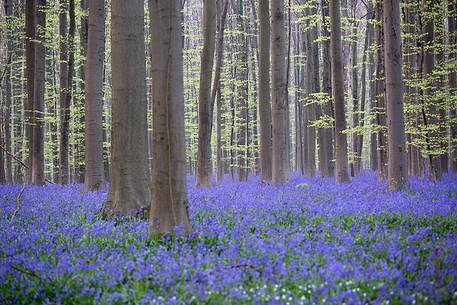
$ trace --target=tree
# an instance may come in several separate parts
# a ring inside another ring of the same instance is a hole
[[[152,100],[153,106],[153,156],[152,179],[153,183],[152,202],[149,220],[149,234],[172,233],[177,225],[185,232],[190,230],[185,170],[186,162],[185,154],[184,119],[183,58],[181,35],[180,0],[149,0],[150,17],[151,51]]]
[[[334,103],[335,127],[336,176],[337,182],[349,182],[350,178],[348,171],[347,136],[344,132],[346,125],[344,103],[344,96],[343,71],[341,45],[341,41],[340,0],[330,0],[331,35],[331,56],[332,78],[332,95]]]
[[[222,179],[223,175],[222,146],[222,116],[221,109],[222,105],[221,96],[221,72],[223,60],[224,40],[224,36],[226,17],[227,16],[229,0],[222,1],[218,1],[217,28],[217,32],[215,56],[215,70],[214,77],[211,100],[212,106],[211,115],[213,112],[214,105],[216,102],[216,120],[217,124],[216,129],[216,175],[218,183]]]
[[[270,25],[269,0],[259,0],[259,73],[258,87],[259,91],[258,95],[259,101],[258,100],[260,133],[260,165],[261,179],[264,181],[270,181],[272,178],[272,142],[271,119],[272,121],[270,98]]]
[[[198,142],[197,161],[196,186],[203,186],[207,187],[211,186],[210,178],[211,172],[211,121],[212,117],[211,96],[211,80],[215,46],[216,26],[216,1],[212,0],[203,0],[203,49],[201,55],[200,86],[199,92],[198,117]]]
[[[456,100],[457,82],[457,73],[455,69],[449,73],[449,79],[450,95],[455,98],[450,102],[453,103],[454,107],[450,107],[450,116],[452,120],[450,128],[450,136],[451,138],[450,143],[449,162],[450,170],[453,172],[457,172],[457,106]],[[457,41],[457,19],[457,11],[457,5],[454,1],[449,1],[448,10],[449,8],[448,26],[449,38],[452,50],[449,55],[451,63],[455,67],[457,55],[456,54],[455,48]]]
[[[105,9],[105,0],[90,0],[89,5],[88,36],[88,47],[85,68],[85,131],[85,188],[92,191],[104,188],[105,181],[103,167],[103,128],[102,124],[103,104],[103,69],[105,46],[104,48],[105,29],[104,25]]]
[[[32,181],[32,159],[31,155],[33,150],[33,109],[35,88],[34,84],[35,68],[35,44],[34,40],[35,38],[36,16],[36,0],[27,0],[25,10],[26,42],[25,46],[26,68],[26,76],[27,98],[24,109],[24,115],[25,117],[27,146],[29,155],[27,159],[28,170],[27,172],[26,179],[30,184]]]
[[[271,0],[271,59],[272,81],[272,179],[274,184],[282,184],[288,179],[289,169],[289,159],[287,146],[288,144],[287,123],[287,117],[288,107],[286,92],[286,57],[285,38],[284,15],[284,0]]]
[[[67,5],[65,0],[61,0],[61,10],[59,20],[59,26],[61,38],[60,45],[60,74],[60,88],[61,92],[60,97],[60,102],[61,106],[60,111],[60,121],[61,119],[60,134],[59,161],[59,182],[66,185],[69,181],[69,166],[68,162],[69,148],[70,107],[73,93],[72,92],[72,87],[74,72],[74,51],[75,21],[75,5],[74,0],[69,0],[69,21],[68,38],[67,35],[67,22],[66,9]]]
[[[121,0],[112,0],[111,5],[111,20],[112,42],[111,46],[112,62],[112,144],[110,187],[107,201],[104,208],[105,213],[111,215],[121,214],[126,215],[137,213],[150,206],[150,181],[147,156],[148,152],[147,145],[147,120],[146,79],[144,30],[144,2],[140,0],[125,1]]]
[[[45,184],[44,167],[44,137],[45,85],[45,35],[46,17],[45,13],[46,5],[46,0],[37,0],[36,22],[37,28],[36,30],[37,42],[35,49],[35,64],[34,87],[33,118],[33,135],[31,157],[32,160],[31,165],[31,180],[32,184],[41,185]]]
[[[384,14],[385,67],[387,116],[388,120],[388,185],[390,190],[397,191],[404,189],[407,185],[407,172],[404,117],[403,108],[403,96],[402,59],[401,39],[400,18],[400,5],[399,0],[386,0],[384,3]]]

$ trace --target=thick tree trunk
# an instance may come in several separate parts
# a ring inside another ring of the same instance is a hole
[[[271,67],[272,71],[272,179],[274,184],[281,184],[287,181],[289,173],[289,159],[287,146],[288,144],[287,123],[287,114],[288,110],[286,80],[286,64],[285,60],[286,56],[285,39],[284,14],[284,0],[271,0],[271,53],[272,63]]]
[[[211,81],[215,46],[216,24],[216,1],[212,0],[203,0],[203,49],[201,55],[200,84],[199,91],[198,118],[198,139],[197,162],[196,186],[210,187],[211,183],[210,179],[211,173],[211,121],[212,117],[211,110]]]
[[[346,129],[346,124],[344,104],[344,93],[342,56],[341,47],[341,41],[340,0],[330,0],[331,33],[331,48],[332,70],[332,92],[334,102],[335,124],[335,135],[336,157],[336,178],[337,182],[346,182],[350,181],[348,166],[347,137],[345,133],[342,132]]]
[[[259,93],[258,95],[259,99],[258,103],[260,132],[260,161],[261,181],[270,181],[272,177],[272,137],[271,122],[270,85],[270,25],[269,0],[259,0],[259,78],[258,85]]]
[[[105,46],[104,44],[105,32],[104,23],[105,13],[104,0],[90,0],[89,7],[88,30],[88,43],[87,56],[84,70],[86,83],[85,88],[85,189],[92,191],[105,188],[105,182],[103,166],[103,82],[103,70]]]
[[[111,10],[111,27],[112,43],[111,47],[112,61],[112,140],[110,188],[107,202],[105,208],[105,213],[129,215],[140,212],[144,209],[149,207],[151,202],[150,187],[150,180],[147,156],[148,152],[147,127],[146,73],[144,31],[144,2],[140,0],[113,0]],[[165,159],[157,163],[166,164]]]
[[[186,164],[184,118],[183,62],[180,15],[180,0],[149,0],[151,43],[151,65],[153,116],[153,167],[152,171],[153,189],[152,202],[149,223],[149,234],[172,233],[178,225],[181,231],[186,232],[190,230],[185,169]]]
[[[383,7],[384,13],[384,32],[385,50],[384,54],[385,58],[386,94],[387,113],[388,123],[388,186],[390,190],[395,191],[403,190],[408,185],[405,138],[405,130],[403,98],[402,55],[401,42],[400,15],[400,5],[399,0],[386,0]]]

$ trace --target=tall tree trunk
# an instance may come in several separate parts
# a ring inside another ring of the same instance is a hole
[[[199,94],[198,115],[198,139],[197,162],[196,186],[210,187],[211,183],[210,179],[211,173],[211,120],[212,116],[211,111],[211,81],[215,46],[216,24],[216,1],[212,0],[203,0],[203,49],[201,55],[200,84]]]
[[[351,81],[352,89],[352,100],[353,108],[352,110],[353,128],[356,129],[358,128],[360,123],[359,104],[363,103],[363,101],[359,101],[358,90],[359,90],[358,69],[358,22],[356,21],[357,15],[356,16],[357,6],[357,0],[352,0],[353,19],[352,26],[352,38],[353,40],[351,44],[352,54],[351,53],[352,63],[351,68],[352,74]],[[361,155],[358,154],[358,147],[360,140],[361,135],[357,132],[353,132],[352,139],[352,154],[353,156],[352,161],[353,171],[350,171],[355,175],[359,174],[360,169],[361,159]]]
[[[330,0],[331,34],[332,84],[332,93],[334,102],[335,124],[335,135],[336,157],[336,182],[347,182],[351,180],[348,171],[347,137],[343,132],[346,128],[346,124],[344,104],[344,93],[342,56],[341,47],[341,41],[340,0]]]
[[[323,50],[322,58],[323,62],[322,75],[322,91],[329,97],[328,102],[323,105],[322,110],[323,114],[334,119],[334,115],[332,99],[331,69],[330,40],[326,39],[323,43],[322,52]],[[320,144],[323,148],[322,150],[325,155],[326,162],[321,163],[319,169],[321,177],[330,177],[334,176],[335,167],[334,158],[334,147],[333,143],[334,131],[334,127],[330,128],[325,128],[323,136]],[[324,19],[329,17],[329,5],[328,0],[322,0],[322,15]],[[322,25],[322,35],[328,38],[330,37],[330,33],[326,24]],[[327,166],[324,165],[327,163]]]
[[[76,145],[77,153],[77,162],[76,166],[77,180],[78,183],[85,183],[85,113],[85,86],[86,82],[85,63],[87,60],[88,36],[88,10],[89,0],[80,0],[80,7],[82,14],[80,18],[80,54],[83,59],[81,62],[79,69],[79,73],[82,80],[79,83],[80,90],[80,94],[81,98],[77,99],[82,110],[79,119],[78,126],[76,131],[79,136],[77,141],[81,141]]]
[[[218,1],[217,28],[217,34],[215,56],[215,70],[211,101],[212,108],[210,112],[212,115],[215,102],[216,104],[216,176],[218,182],[222,180],[223,174],[222,147],[222,132],[221,93],[220,79],[223,61],[224,38],[225,24],[228,8],[229,0]]]
[[[390,190],[395,191],[403,190],[407,185],[407,168],[406,157],[405,130],[403,98],[402,55],[401,40],[400,17],[400,5],[399,0],[386,0],[384,3],[384,32],[385,50],[384,54],[385,58],[386,94],[387,113],[388,123],[388,186]]]
[[[286,49],[284,19],[284,0],[271,0],[271,49],[272,89],[272,179],[274,184],[281,184],[287,181],[289,173],[289,159],[287,146],[288,144],[287,123],[287,114],[288,110],[286,80]]]
[[[422,114],[424,124],[428,130],[430,126],[437,124],[437,119],[433,117],[438,114],[437,106],[433,104],[437,102],[429,99],[433,99],[433,82],[431,79],[433,71],[435,67],[435,57],[433,47],[435,36],[433,15],[430,14],[434,8],[436,8],[432,0],[423,0],[422,4],[424,12],[429,13],[429,14],[425,14],[421,17],[423,26],[423,42],[422,46],[423,60],[423,69],[422,78],[426,85],[426,87],[423,91],[423,101]],[[427,131],[426,139],[428,154],[428,173],[429,179],[433,181],[440,180],[442,175],[441,162],[440,155],[432,152],[434,150],[438,148],[431,142],[436,142],[432,139],[439,136],[437,133],[432,131]],[[426,105],[428,101],[431,105]]]
[[[14,52],[13,47],[13,35],[9,34],[7,37],[7,62],[5,78],[6,79],[5,90],[5,105],[4,126],[5,148],[10,152],[12,151],[11,146],[11,124],[12,126],[11,117],[12,107],[13,103],[11,78],[12,74],[12,60]],[[12,156],[6,153],[5,160],[5,179],[7,183],[13,183],[12,160]],[[9,17],[13,16],[13,0],[4,0],[5,16]]]
[[[377,61],[376,76],[376,119],[378,127],[377,138],[377,148],[378,180],[384,180],[387,176],[387,153],[386,122],[385,91],[384,68],[384,43],[383,34],[384,30],[383,23],[383,6],[382,2],[377,2],[377,7],[376,12],[378,24],[377,33],[376,31],[378,48],[376,63]]]
[[[149,228],[150,234],[167,233],[173,233],[176,226],[180,226],[182,231],[186,232],[190,230],[185,169],[186,164],[184,118],[183,59],[181,33],[180,0],[149,0],[151,43],[151,65],[153,112],[153,131],[154,135],[153,152],[153,167],[152,171],[153,189],[151,211],[149,221]]]
[[[140,0],[112,0],[111,5],[111,27],[112,43],[111,47],[112,61],[112,142],[110,188],[107,202],[104,209],[106,214],[118,214],[129,215],[140,212],[145,208],[149,207],[151,202],[150,187],[150,179],[148,167],[147,113],[145,52],[144,31],[144,2]],[[166,164],[164,159],[157,163]]]
[[[70,58],[69,53],[72,53],[73,46],[71,46],[73,39],[69,33],[67,34],[67,15],[68,5],[66,0],[61,0],[61,3],[59,19],[60,45],[60,136],[59,159],[59,183],[66,184],[69,180],[68,158],[69,136],[70,106],[71,100],[71,83],[73,72],[73,67],[70,68]],[[75,1],[71,0],[73,5]]]
[[[260,135],[260,161],[261,181],[270,181],[272,178],[272,135],[271,124],[272,118],[271,114],[270,93],[270,25],[269,0],[259,0],[259,61],[258,102],[259,115]]]
[[[450,136],[449,165],[451,171],[455,173],[457,170],[457,105],[455,100],[453,106],[450,107],[450,117],[451,121],[450,132]],[[449,59],[451,63],[455,64],[457,57],[456,53],[455,48],[457,41],[457,34],[456,30],[457,22],[456,9],[457,11],[457,5],[454,0],[449,0],[449,4],[448,8],[449,12],[448,22],[449,42],[452,48],[449,55]],[[456,96],[457,88],[457,72],[453,69],[449,74],[449,80],[450,96]]]
[[[26,176],[26,180],[30,183],[32,183],[32,157],[31,157],[33,149],[33,117],[34,113],[33,109],[34,99],[34,95],[35,57],[35,53],[36,43],[34,42],[35,38],[36,16],[36,0],[27,0],[25,10],[26,43],[25,48],[26,64],[27,98],[24,104],[25,126],[25,133],[27,144],[28,155],[26,164],[28,165],[28,168]]]
[[[370,17],[370,22],[367,27],[369,38],[370,43],[369,60],[369,66],[368,70],[369,76],[369,92],[370,118],[371,116],[370,125],[376,125],[376,80],[375,78],[376,68],[374,52],[371,48],[375,44],[374,31],[374,26],[372,23],[375,19],[375,12],[371,1],[368,5],[367,13]],[[376,132],[371,130],[370,137],[370,167],[372,171],[376,171],[378,167],[377,152]]]
[[[85,88],[85,189],[92,191],[105,188],[105,182],[103,166],[103,70],[105,46],[105,29],[104,25],[105,13],[104,0],[89,0],[89,7],[88,30],[88,43],[87,56],[84,70],[86,83]]]
[[[45,86],[45,31],[46,21],[45,16],[46,0],[37,0],[37,13],[36,18],[37,30],[36,35],[38,41],[35,48],[35,68],[34,91],[34,103],[33,107],[34,111],[33,118],[33,147],[31,155],[32,161],[31,167],[32,183],[38,185],[42,185],[45,183],[44,166],[44,136]]]
[[[244,7],[243,0],[239,0],[239,4],[237,12],[237,18],[239,34],[239,40],[238,59],[240,66],[237,70],[238,87],[237,90],[237,108],[239,111],[238,123],[239,123],[238,129],[237,146],[237,155],[238,177],[239,181],[247,181],[248,177],[248,141],[247,137],[248,129],[248,49],[246,33],[246,25],[244,19]]]

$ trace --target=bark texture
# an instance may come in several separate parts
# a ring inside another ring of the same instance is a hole
[[[274,184],[281,184],[287,181],[289,173],[289,166],[287,123],[287,119],[288,107],[286,91],[286,48],[284,20],[284,0],[271,0],[271,58],[272,80],[272,179]]]
[[[185,144],[183,70],[183,48],[181,39],[180,0],[149,0],[151,43],[151,66],[152,88],[153,118],[153,161],[152,176],[153,182],[152,203],[149,221],[149,231],[151,235],[163,233],[173,233],[177,226],[183,232],[188,232],[190,229],[185,169],[186,165]]]
[[[341,23],[340,0],[330,0],[331,35],[331,48],[332,70],[332,95],[334,103],[335,127],[336,165],[335,169],[337,182],[349,182],[350,180],[348,165],[347,138],[345,133],[342,133],[346,128],[344,97],[343,70],[341,44]]]
[[[386,97],[388,126],[388,186],[390,190],[395,191],[403,190],[407,185],[407,165],[406,160],[405,129],[403,99],[402,57],[400,19],[400,5],[399,0],[384,0],[384,30],[385,52]]]
[[[198,115],[198,139],[197,162],[196,186],[210,187],[211,183],[210,179],[211,173],[211,121],[212,117],[211,110],[211,82],[214,57],[216,29],[216,1],[212,0],[203,0],[203,49],[201,55],[200,84],[199,92]]]
[[[92,191],[104,189],[105,185],[105,180],[103,166],[103,127],[102,123],[103,107],[103,74],[104,54],[105,48],[104,44],[105,32],[104,23],[105,13],[104,0],[89,0],[89,7],[88,30],[88,43],[87,56],[85,66],[85,78],[86,82],[85,89],[85,185],[86,190]]]
[[[112,0],[111,5],[111,19],[112,43],[111,47],[112,61],[112,141],[111,170],[109,196],[105,208],[105,213],[129,215],[140,212],[150,206],[150,180],[147,156],[148,152],[147,145],[147,116],[145,51],[144,34],[144,4],[142,0]]]

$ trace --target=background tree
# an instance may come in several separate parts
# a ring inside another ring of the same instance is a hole
[[[210,0],[203,0],[203,49],[201,55],[200,85],[199,89],[198,120],[198,140],[197,161],[196,186],[203,186],[207,187],[211,186],[210,178],[211,172],[211,127],[212,115],[211,111],[213,107],[211,105],[211,84],[213,63],[215,46],[216,26],[216,1]]]

